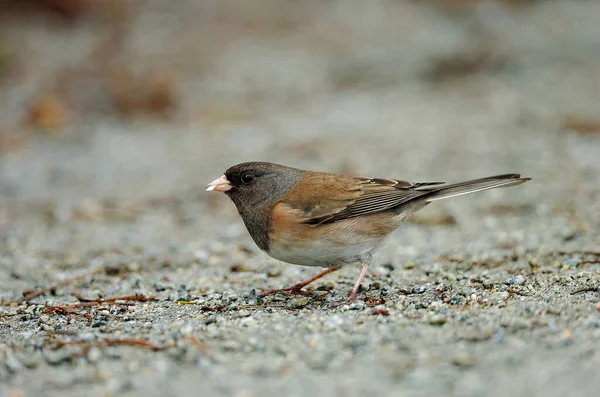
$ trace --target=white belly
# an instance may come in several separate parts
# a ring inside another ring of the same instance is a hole
[[[328,241],[318,240],[307,246],[295,246],[293,245],[281,246],[277,244],[272,244],[267,254],[276,259],[288,263],[305,266],[334,267],[341,267],[347,264],[360,262],[361,258],[367,254],[371,254],[381,246],[385,239],[361,239],[357,238],[352,244],[342,245]]]
[[[373,253],[380,247],[390,233],[402,223],[411,212],[408,211],[395,215],[381,213],[348,219],[338,222],[314,225],[298,223],[292,211],[281,206],[280,214],[276,214],[273,229],[278,231],[269,233],[269,242],[267,254],[274,258],[288,263],[306,266],[316,266],[333,268],[359,262]]]

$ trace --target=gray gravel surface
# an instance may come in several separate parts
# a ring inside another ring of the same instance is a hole
[[[137,66],[158,65],[177,72],[178,111],[166,122],[146,117],[124,120],[85,108],[77,110],[60,134],[34,136],[22,147],[0,152],[0,301],[0,396],[297,396],[594,396],[600,386],[600,101],[600,1],[538,1],[515,7],[492,3],[466,8],[404,2],[328,2],[306,5],[243,7],[241,1],[228,3],[182,1],[177,8],[155,0],[139,12],[128,34],[129,62]],[[205,193],[203,187],[230,165],[247,160],[266,160],[317,170],[422,181],[454,181],[516,171],[534,179],[519,187],[489,191],[433,204],[402,226],[376,256],[357,303],[333,309],[327,303],[347,294],[359,269],[348,267],[315,283],[308,296],[257,298],[258,289],[290,286],[319,270],[280,263],[259,252],[227,197]],[[48,61],[39,67],[49,75],[93,43],[93,29],[84,24],[57,31],[16,24],[4,26],[6,48],[15,48],[26,39],[43,40],[36,54]],[[22,131],[23,102],[41,82],[26,71],[22,81],[2,88],[8,95],[0,111],[5,130]],[[81,102],[99,100],[92,89]],[[23,57],[33,63],[30,46]]]

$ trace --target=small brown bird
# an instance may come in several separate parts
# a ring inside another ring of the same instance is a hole
[[[226,170],[224,175],[209,184],[206,190],[224,192],[235,204],[251,236],[260,249],[273,258],[293,264],[308,266],[320,266],[328,269],[305,281],[285,289],[266,292],[263,297],[277,292],[303,294],[302,288],[316,280],[346,265],[361,263],[362,268],[348,297],[337,304],[352,302],[355,298],[362,280],[371,262],[371,256],[397,227],[413,213],[434,201],[488,189],[518,185],[531,178],[521,178],[519,174],[506,174],[446,185],[442,182],[413,183],[401,180],[345,176],[327,173],[308,171],[265,162],[248,162],[236,165]]]

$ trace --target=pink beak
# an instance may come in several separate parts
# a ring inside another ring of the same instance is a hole
[[[224,175],[222,175],[222,176],[213,181],[209,184],[207,186],[206,191],[212,191],[225,192],[229,190],[233,187]]]

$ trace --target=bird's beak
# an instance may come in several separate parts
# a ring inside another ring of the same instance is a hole
[[[227,179],[225,175],[222,175],[222,176],[213,181],[209,184],[207,185],[206,190],[207,191],[212,191],[225,192],[229,190],[233,187]]]

